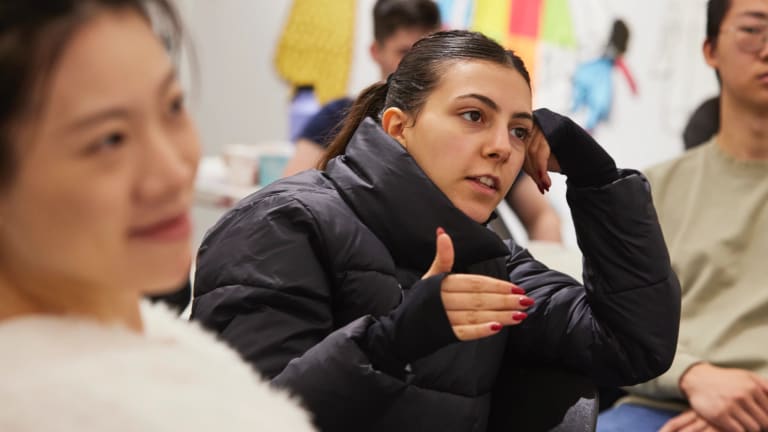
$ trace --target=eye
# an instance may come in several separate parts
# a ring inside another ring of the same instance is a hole
[[[117,149],[124,145],[125,141],[125,135],[120,132],[112,132],[103,136],[86,148],[85,153],[88,155],[112,151]]]
[[[185,110],[184,95],[180,95],[174,98],[173,98],[169,106],[169,113],[172,115],[179,115]]]
[[[765,33],[767,27],[765,26],[742,26],[737,29],[740,31],[750,35],[759,35]]]
[[[462,118],[475,123],[480,122],[482,119],[482,114],[481,112],[476,110],[471,110],[473,111],[468,111],[460,114]]]
[[[529,130],[523,127],[516,127],[510,129],[510,134],[519,139],[523,141],[525,141],[528,137],[530,133]]]

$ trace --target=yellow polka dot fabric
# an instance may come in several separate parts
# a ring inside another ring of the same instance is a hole
[[[275,59],[276,67],[280,76],[293,85],[312,85],[315,89],[315,94],[319,102],[323,103],[346,95],[353,47],[355,11],[356,0],[294,0],[288,19],[279,42]]]

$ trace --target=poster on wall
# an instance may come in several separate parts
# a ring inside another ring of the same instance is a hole
[[[602,123],[609,120],[614,97],[615,75],[622,76],[634,95],[638,92],[635,77],[623,58],[629,47],[630,29],[625,21],[612,15],[606,0],[438,0],[445,28],[465,28],[482,32],[520,55],[531,73],[536,104],[549,106],[572,115],[592,132]]]

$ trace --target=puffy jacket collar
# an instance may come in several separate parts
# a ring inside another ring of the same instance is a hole
[[[467,216],[453,205],[447,197],[437,188],[400,144],[388,135],[370,118],[366,118],[357,129],[344,154],[330,161],[325,172],[335,184],[343,198],[359,217],[389,249],[397,265],[422,272],[429,268],[434,258],[436,228],[443,227],[452,238],[455,250],[455,270],[465,269],[468,265],[502,256],[508,253],[508,249],[496,234]]]

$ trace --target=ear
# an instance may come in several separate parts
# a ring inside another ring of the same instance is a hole
[[[380,49],[379,44],[375,39],[371,44],[369,48],[370,54],[375,63],[379,64],[380,62]]]
[[[702,46],[702,50],[704,57],[706,63],[711,67],[716,69],[718,68],[717,63],[716,48],[712,42],[708,39],[704,41]]]
[[[382,115],[382,127],[386,133],[399,142],[403,147],[407,149],[407,140],[405,136],[405,131],[409,120],[409,116],[399,108],[391,107],[385,110]]]

